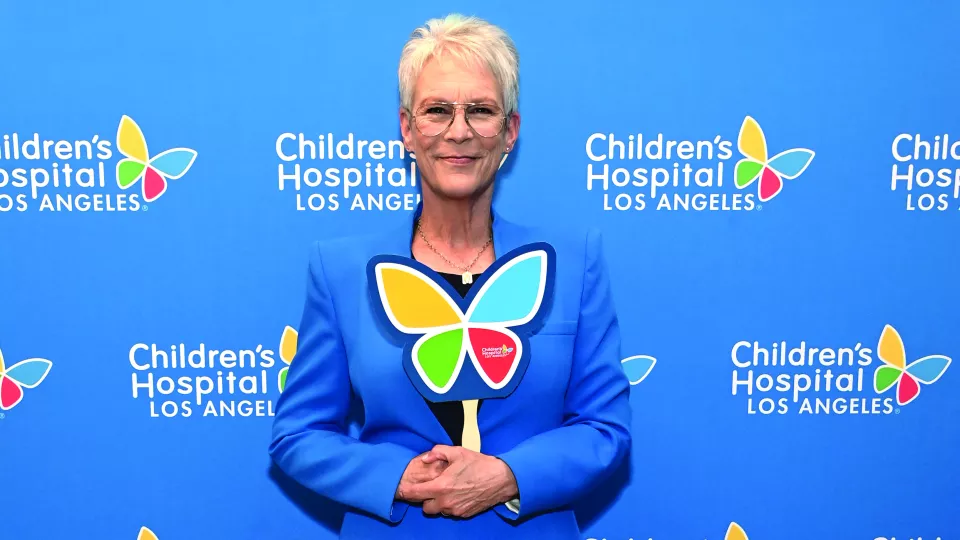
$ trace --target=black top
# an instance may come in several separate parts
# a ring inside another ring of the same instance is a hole
[[[450,437],[454,446],[462,446],[462,433],[464,425],[464,419],[463,406],[461,401],[432,402],[424,398],[438,420]],[[472,285],[462,283],[462,275],[439,272],[441,276],[447,280],[462,297],[465,297]],[[478,406],[478,413],[483,401],[479,399]],[[475,274],[475,280],[481,274]]]

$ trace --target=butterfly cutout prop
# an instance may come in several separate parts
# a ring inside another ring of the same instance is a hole
[[[25,360],[12,365],[9,369],[5,368],[2,352],[0,352],[0,410],[10,410],[22,400],[24,395],[23,388],[35,388],[45,379],[52,366],[52,362],[46,359],[36,358]]]
[[[735,185],[742,190],[758,179],[758,193],[760,202],[765,202],[774,198],[783,188],[783,178],[795,179],[807,168],[815,155],[813,151],[805,148],[798,148],[784,151],[768,159],[768,154],[765,136],[758,123],[748,115],[744,120],[738,138],[738,150],[746,157],[738,161],[735,167]]]
[[[189,170],[197,156],[197,152],[188,148],[176,148],[164,151],[150,159],[145,138],[140,128],[134,120],[128,116],[124,115],[118,128],[117,145],[120,152],[126,157],[117,163],[117,181],[120,189],[128,189],[142,178],[142,194],[146,202],[151,202],[159,198],[167,189],[167,179],[179,179]]]
[[[920,390],[920,382],[929,385],[937,381],[945,372],[951,362],[951,358],[941,355],[932,355],[921,358],[907,365],[905,347],[901,337],[895,328],[890,325],[886,325],[882,332],[877,349],[878,356],[885,364],[878,367],[874,374],[874,385],[876,393],[884,393],[896,384],[897,403],[902,406],[908,404],[918,397]]]
[[[508,396],[513,392],[526,370],[530,357],[527,333],[540,324],[552,299],[556,257],[554,248],[545,242],[526,244],[502,256],[482,274],[463,299],[452,286],[436,272],[416,260],[392,255],[381,255],[370,260],[367,267],[370,292],[376,312],[387,330],[405,343],[402,362],[406,373],[419,392],[430,401],[462,401],[464,406],[465,422],[463,446],[479,452],[480,443],[476,420],[478,400]]]

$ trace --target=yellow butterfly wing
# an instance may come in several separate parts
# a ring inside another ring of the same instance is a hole
[[[763,164],[767,163],[767,148],[763,132],[756,120],[749,116],[746,116],[742,125],[738,138],[738,149],[744,155]]]
[[[279,354],[281,359],[287,364],[291,363],[295,355],[297,348],[298,332],[290,326],[286,326],[281,337]]]
[[[279,355],[282,361],[287,364],[278,373],[278,387],[281,394],[284,390],[289,370],[289,366],[292,362],[295,356],[297,350],[298,336],[298,332],[290,326],[286,326],[281,338],[279,350]]]
[[[731,522],[729,526],[725,536],[725,540],[749,540],[744,530],[741,526],[735,522]]]
[[[158,537],[148,528],[144,526],[141,529],[137,538],[137,540],[158,540]]]
[[[742,125],[738,137],[738,149],[745,157],[737,162],[734,173],[735,186],[742,189],[753,183],[761,174],[767,162],[767,149],[764,135],[758,123],[752,117],[746,116]]]
[[[2,351],[0,351],[0,373],[2,373],[5,371],[5,367],[3,359]]]
[[[124,115],[121,119],[117,135],[117,144],[118,148],[122,154],[146,164],[149,160],[149,156],[146,141],[142,131],[134,120],[128,116]]]
[[[425,333],[440,327],[460,324],[463,320],[462,314],[447,293],[431,279],[418,270],[405,265],[389,262],[376,263],[375,272],[379,295],[385,312],[391,323],[401,332],[410,334]]]
[[[881,360],[888,364],[901,370],[905,369],[906,363],[905,347],[901,337],[897,331],[890,325],[885,325],[880,338],[877,353]]]

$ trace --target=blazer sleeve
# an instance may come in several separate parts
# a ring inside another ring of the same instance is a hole
[[[496,456],[507,464],[515,476],[519,490],[519,508],[514,504],[499,504],[494,508],[497,513],[511,521],[571,504],[594,488],[612,472],[629,453],[631,442],[630,425],[629,382],[621,366],[620,333],[602,249],[600,233],[594,229],[587,234],[586,241],[583,286],[573,354],[572,370],[565,397],[564,420],[561,426],[527,439],[512,449]]]
[[[288,475],[306,487],[328,498],[394,523],[402,519],[409,505],[402,501],[394,501],[394,494],[407,464],[418,454],[414,450],[392,443],[373,444],[362,442],[347,434],[346,423],[351,397],[351,386],[345,349],[329,287],[325,278],[319,242],[310,256],[306,299],[298,335],[298,348],[289,369],[284,390],[278,400],[269,452],[275,463]]]

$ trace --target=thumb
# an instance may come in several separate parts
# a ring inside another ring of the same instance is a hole
[[[422,463],[429,464],[434,462],[443,460],[443,456],[441,454],[431,451],[430,452],[424,453],[421,457]]]
[[[421,457],[422,462],[427,464],[442,460],[450,462],[454,459],[456,450],[452,447],[444,445],[436,445],[435,447]]]

